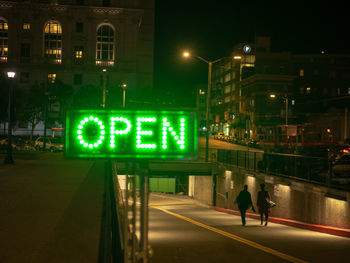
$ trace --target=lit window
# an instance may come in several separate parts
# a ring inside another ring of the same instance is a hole
[[[23,30],[30,30],[31,26],[31,24],[29,23],[23,23]]]
[[[50,58],[54,60],[55,63],[61,63],[62,55],[62,28],[60,24],[58,22],[54,21],[50,21],[45,25],[44,42],[45,40],[44,47],[44,55],[46,58]]]
[[[48,82],[53,84],[54,83],[55,83],[56,78],[56,74],[54,73],[49,73],[48,76]]]
[[[82,59],[83,55],[83,51],[79,50],[80,51],[75,51],[75,58],[78,59]]]
[[[226,86],[224,89],[224,93],[226,94],[231,92],[231,87],[230,86]]]
[[[304,76],[304,71],[305,70],[301,69],[299,71],[299,76],[302,77]]]
[[[0,62],[7,62],[8,54],[8,25],[6,21],[1,19],[0,20]]]
[[[109,25],[104,24],[100,26],[97,31],[96,48],[96,65],[111,66],[115,65],[114,64],[114,29]]]
[[[306,93],[310,94],[311,92],[311,87],[307,87],[306,89]]]
[[[74,49],[74,58],[77,62],[77,60],[82,60],[83,58],[83,52],[84,54],[83,50],[84,50],[83,46],[75,46]]]

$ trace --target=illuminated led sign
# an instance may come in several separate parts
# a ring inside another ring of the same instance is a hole
[[[65,157],[90,158],[172,158],[190,159],[196,157],[197,145],[197,122],[195,113],[182,111],[141,111],[95,110],[69,110],[66,115]]]

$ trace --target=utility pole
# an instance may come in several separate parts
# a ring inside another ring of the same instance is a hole
[[[208,84],[207,93],[206,112],[206,143],[205,150],[206,148],[205,155],[205,162],[208,162],[209,152],[209,135],[210,129],[209,125],[210,125],[209,119],[210,115],[210,100],[211,88],[212,70],[212,62],[210,61],[208,61],[208,66],[209,64],[208,71]]]

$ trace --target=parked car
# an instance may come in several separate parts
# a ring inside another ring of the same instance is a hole
[[[235,143],[235,137],[233,136],[228,136],[228,140],[226,140],[230,143]]]
[[[17,137],[13,136],[12,139],[12,149],[17,150],[33,150],[33,147],[24,139],[20,137]],[[4,149],[8,147],[8,138],[7,138],[0,140],[0,148]]]
[[[49,138],[46,138],[46,150],[53,152],[56,152],[63,151],[64,146],[63,145],[62,143],[53,142],[51,138],[47,137]],[[43,145],[44,139],[43,137],[39,137],[35,140],[34,145],[35,149],[38,150],[43,150]]]
[[[8,138],[3,138],[5,139],[0,140],[0,147],[3,148],[3,149],[8,147]],[[14,149],[16,148],[16,144],[14,143],[14,139],[12,142],[12,148]]]
[[[333,169],[333,173],[335,177],[349,177],[350,179],[350,154],[345,154],[339,159],[334,162]]]
[[[224,136],[224,133],[220,132],[218,132],[215,136],[214,134],[214,139],[218,140],[222,140]]]

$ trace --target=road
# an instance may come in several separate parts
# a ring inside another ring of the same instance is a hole
[[[209,140],[209,148],[212,149],[216,149],[235,150],[249,151],[258,152],[263,152],[263,150],[258,149],[246,146],[234,144],[218,140],[210,139]],[[203,149],[205,146],[205,138],[200,138],[200,145]]]
[[[197,204],[187,197],[182,197],[157,194],[151,194],[150,201],[150,226],[149,239],[155,255],[149,261],[153,263],[175,262],[188,263],[199,262],[203,263],[216,262],[270,262],[349,262],[350,239],[312,231],[300,229],[278,224],[270,223],[267,227],[261,226],[259,221],[254,219],[248,219],[245,227],[241,226],[240,217],[214,211],[208,208]]]

